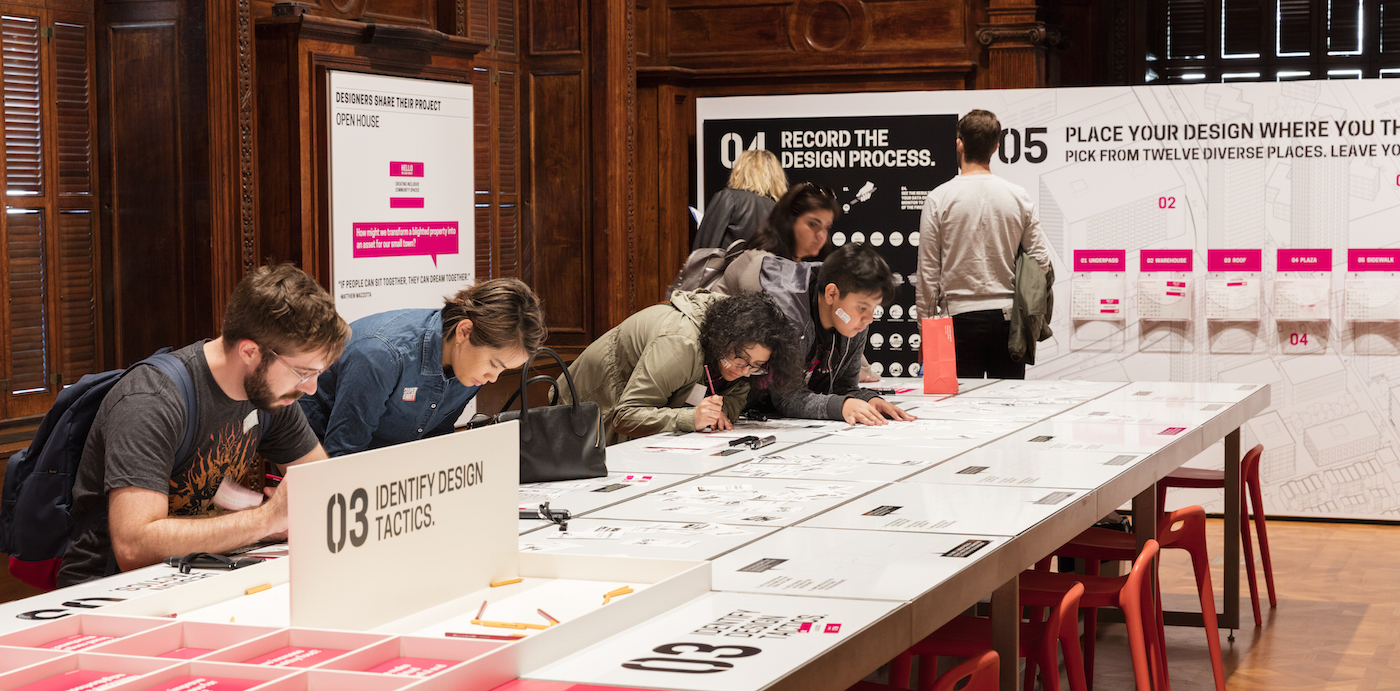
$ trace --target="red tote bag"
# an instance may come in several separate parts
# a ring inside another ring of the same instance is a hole
[[[957,368],[954,341],[953,321],[951,317],[925,318],[921,322],[924,394],[958,394]]]

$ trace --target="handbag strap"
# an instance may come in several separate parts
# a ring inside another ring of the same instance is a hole
[[[529,406],[528,399],[524,392],[529,382],[528,372],[534,361],[541,355],[547,355],[553,358],[563,371],[570,393],[572,412],[571,416],[573,429],[576,435],[583,436],[588,432],[588,420],[584,417],[572,374],[560,355],[552,349],[545,347],[541,347],[532,355],[530,359],[522,369],[520,390],[521,408],[520,412],[521,434],[520,438],[522,442],[530,442],[533,437],[530,419],[528,415]]]
[[[526,388],[534,384],[544,382],[552,385],[555,384],[555,378],[545,375],[538,375],[529,378],[525,385]],[[497,414],[503,413],[510,409],[517,399],[522,395],[520,390],[515,390],[510,396]],[[551,390],[550,403],[548,404],[552,406],[557,404],[558,395],[557,388]]]

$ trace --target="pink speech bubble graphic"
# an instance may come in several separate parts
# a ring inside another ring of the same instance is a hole
[[[459,254],[458,222],[389,222],[385,223],[353,223],[353,258],[421,256],[431,256],[436,268],[438,254]]]

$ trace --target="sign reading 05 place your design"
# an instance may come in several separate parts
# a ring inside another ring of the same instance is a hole
[[[513,422],[339,457],[288,469],[289,534],[295,556],[291,563],[291,612],[294,626],[364,630],[486,587],[491,581],[515,577],[517,571],[516,496],[518,481],[518,424]]]
[[[338,311],[349,321],[375,313],[409,307],[441,307],[443,294],[451,294],[472,278],[474,262],[473,205],[473,94],[471,85],[330,70],[328,83],[332,280]]]
[[[917,314],[914,284],[918,263],[920,214],[928,191],[958,174],[956,155],[956,114],[897,115],[893,116],[708,119],[701,115],[701,205],[725,187],[738,153],[751,148],[767,149],[777,156],[791,183],[812,182],[831,194],[841,213],[832,226],[829,242],[837,248],[851,242],[867,242],[888,262],[898,285],[894,299],[876,309],[875,320],[869,327],[865,354],[876,374],[895,377],[920,375],[920,322]],[[824,363],[812,363],[812,368],[823,369]]]

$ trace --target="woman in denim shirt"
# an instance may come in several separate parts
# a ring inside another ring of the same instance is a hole
[[[516,279],[493,279],[462,290],[446,301],[442,309],[404,309],[372,315],[351,323],[352,337],[342,357],[319,377],[316,393],[299,401],[307,418],[329,456],[337,456],[448,433],[482,384],[494,382],[503,370],[521,367],[545,339],[546,330],[538,299],[526,284]]]

